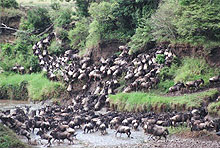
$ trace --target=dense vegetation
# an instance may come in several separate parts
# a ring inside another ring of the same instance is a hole
[[[0,74],[0,99],[5,99],[22,100],[26,100],[29,98],[32,100],[44,100],[48,98],[54,98],[59,97],[64,89],[63,85],[61,83],[50,81],[43,75],[45,74],[34,74],[28,75],[30,74],[24,75],[14,74],[8,75],[4,74]]]
[[[15,133],[7,127],[3,126],[4,125],[0,123],[0,148],[27,148],[28,146],[21,142]]]
[[[174,85],[174,84],[180,81],[180,82],[184,82],[197,80],[202,78],[205,82],[203,86],[207,86],[209,83],[209,79],[217,74],[220,74],[220,69],[218,68],[213,68],[208,65],[204,59],[200,58],[192,58],[186,57],[181,61],[177,60],[176,62],[171,65],[171,67],[164,67],[160,72],[160,82],[158,86],[159,90],[167,92],[169,88],[170,87]]]

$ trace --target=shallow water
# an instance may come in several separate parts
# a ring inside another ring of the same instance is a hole
[[[101,148],[102,147],[106,148],[115,147],[119,147],[124,148],[129,147],[137,147],[135,148],[143,147],[147,148],[154,147],[206,147],[220,147],[220,142],[214,141],[209,141],[190,139],[185,139],[178,137],[171,135],[173,136],[168,136],[168,142],[165,142],[164,139],[160,140],[157,142],[151,139],[149,139],[149,135],[145,135],[142,128],[139,127],[139,131],[136,131],[132,130],[131,132],[131,136],[129,139],[126,134],[122,134],[121,137],[119,133],[115,137],[115,130],[111,129],[107,129],[107,134],[105,135],[100,135],[102,134],[98,131],[93,133],[88,133],[84,134],[82,129],[76,129],[76,133],[77,133],[76,139],[73,140],[74,144],[73,145],[69,145],[69,141],[65,140],[64,143],[53,142],[51,147],[56,148],[78,148],[97,147]],[[47,105],[51,105],[51,101],[49,99],[48,101],[35,103],[26,101],[16,101],[4,100],[0,100],[0,110],[2,110],[9,109],[14,110],[16,105],[17,106],[24,107],[25,105],[27,106],[31,106],[30,110],[38,109]],[[36,142],[36,145],[32,145],[30,146],[38,148],[42,148],[47,144],[47,140],[43,140],[42,141],[40,137],[36,135],[36,134],[38,130],[37,128],[33,134],[31,131],[31,140],[32,144]],[[96,113],[106,114],[106,109],[102,109],[101,111],[97,111]],[[20,138],[23,142],[28,143],[27,139],[26,138],[21,136]]]

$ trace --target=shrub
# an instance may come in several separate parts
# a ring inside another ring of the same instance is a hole
[[[148,43],[154,39],[152,39],[153,37],[151,31],[152,29],[150,24],[148,20],[144,19],[141,20],[143,20],[136,29],[136,30],[135,34],[131,37],[131,41],[128,44],[130,48],[130,53],[136,52],[137,51],[145,47],[147,44]]]
[[[165,61],[165,55],[161,54],[158,54],[156,57],[156,62],[160,64],[163,64]]]
[[[153,30],[152,30],[154,38],[155,39],[158,41],[161,41],[174,40],[177,38],[176,27],[173,22],[173,20],[177,17],[175,13],[175,10],[179,8],[179,5],[173,0],[163,0],[165,1],[161,1],[159,7],[155,13],[155,14],[152,15],[150,20],[152,25]]]
[[[209,43],[209,41],[216,41],[216,42],[220,40],[220,17],[219,13],[220,5],[220,1],[218,0],[211,0],[213,1],[207,0],[200,1],[192,0],[193,1],[186,0],[182,0],[178,3],[180,3],[180,9],[177,10],[176,13],[179,16],[175,18],[174,23],[176,25],[178,34],[180,39],[184,42],[188,42],[194,44],[200,44]]]
[[[48,50],[51,55],[59,55],[60,54],[64,51],[61,45],[62,44],[56,41],[52,41],[51,45],[48,47]]]
[[[3,68],[4,71],[9,71],[9,73],[16,64],[23,66],[25,69],[27,73],[28,71],[31,66],[34,72],[38,72],[40,69],[40,67],[38,63],[38,59],[37,57],[33,55],[31,41],[36,38],[30,37],[28,35],[29,39],[27,41],[26,38],[28,37],[24,36],[24,37],[21,36],[22,38],[19,37],[14,44],[2,44],[1,47],[2,51],[0,54],[0,58],[1,62],[0,63],[0,67]]]
[[[16,0],[0,0],[0,6],[4,8],[18,8],[18,2],[17,4]]]
[[[52,17],[55,17],[53,22],[55,23],[55,26],[60,27],[64,27],[66,26],[72,21],[71,18],[72,15],[70,14],[72,14],[70,9],[61,9],[57,12],[55,12],[55,16]]]
[[[23,18],[22,26],[21,26],[23,30],[35,30],[35,33],[38,33],[42,31],[50,25],[51,23],[50,17],[47,9],[45,8],[38,8],[30,10],[29,10],[27,14],[27,20],[24,20]]]
[[[57,38],[61,40],[64,40],[68,38],[68,31],[60,27],[56,27],[55,29],[56,35]]]
[[[54,10],[58,10],[62,7],[61,6],[59,3],[55,2],[51,4],[50,7]]]
[[[88,31],[89,27],[89,20],[85,18],[84,18],[80,19],[80,20],[76,22],[75,27],[75,28],[69,31],[68,34],[68,39],[71,41],[70,44],[71,45],[73,49],[77,49],[82,50],[85,48],[86,44],[86,39],[89,33]]]

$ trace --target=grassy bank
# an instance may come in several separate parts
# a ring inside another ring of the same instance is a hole
[[[0,148],[25,148],[29,147],[20,141],[18,136],[11,130],[7,127],[3,126],[0,122]]]
[[[208,110],[211,115],[217,116],[220,116],[220,101],[218,102],[214,102],[210,104],[209,103]]]
[[[174,63],[171,67],[164,67],[160,72],[160,82],[158,86],[158,88],[162,91],[168,92],[168,89],[176,83],[180,81],[185,83],[188,81],[192,81],[197,80],[202,78],[204,81],[205,82],[203,86],[205,86],[209,85],[209,78],[210,78],[219,74],[220,74],[220,69],[209,66],[205,60],[206,59],[198,58],[192,58],[186,57],[178,63]]]
[[[182,96],[172,96],[174,97],[157,95],[153,93],[143,93],[139,92],[127,93],[121,93],[114,95],[109,95],[110,101],[110,106],[114,109],[118,110],[119,111],[140,112],[154,111],[157,112],[165,112],[173,110],[182,111],[189,110],[200,107],[204,99],[209,99],[207,98],[212,97],[218,93],[218,89],[210,89],[210,90],[202,92],[191,94],[186,94]]]
[[[11,75],[6,76],[5,74],[0,74],[0,99],[7,99],[22,100],[26,100],[29,98],[33,100],[43,100],[49,98],[59,97],[62,92],[64,91],[64,87],[61,83],[57,82],[53,82],[49,80],[41,73],[42,74],[29,74],[21,75],[17,74]]]

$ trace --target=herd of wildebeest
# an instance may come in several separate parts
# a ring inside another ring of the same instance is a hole
[[[69,50],[60,56],[51,56],[47,50],[47,48],[51,41],[56,35],[52,32],[49,36],[36,43],[33,47],[33,53],[38,57],[41,68],[47,72],[47,77],[51,80],[64,82],[67,88],[67,92],[72,95],[71,104],[66,106],[56,104],[48,105],[38,110],[34,110],[26,106],[25,108],[17,107],[13,110],[5,110],[0,112],[0,121],[18,134],[26,137],[31,144],[31,140],[30,132],[40,136],[42,140],[46,140],[49,142],[44,146],[51,146],[52,141],[68,140],[72,144],[77,135],[77,130],[83,129],[84,133],[100,132],[101,135],[108,134],[106,130],[108,128],[115,129],[115,135],[125,133],[130,138],[132,133],[143,128],[144,133],[152,135],[152,137],[159,137],[158,140],[163,136],[166,140],[169,133],[167,127],[187,126],[191,128],[191,131],[198,131],[202,130],[215,131],[217,135],[220,135],[220,118],[211,119],[209,116],[205,107],[198,108],[187,112],[176,112],[176,111],[157,114],[153,112],[141,113],[117,112],[109,108],[109,100],[108,95],[119,92],[146,91],[155,87],[159,82],[159,74],[161,69],[165,66],[170,66],[175,58],[175,54],[167,47],[160,46],[149,51],[138,54],[128,55],[128,49],[125,45],[119,47],[120,54],[115,54],[105,59],[101,58],[99,63],[93,62],[91,53],[81,58],[76,50]],[[169,92],[181,91],[182,89],[193,90],[197,90],[204,83],[203,79],[196,80],[184,83],[178,82],[174,86],[169,88]],[[220,83],[220,76],[216,76],[209,79],[211,85]],[[18,65],[13,68],[14,71],[24,73],[24,68]],[[95,113],[104,107],[108,108],[105,114]],[[82,88],[76,90],[75,83],[79,83]],[[120,80],[124,80],[125,86],[120,85]],[[159,56],[163,58],[162,62],[159,60]]]

